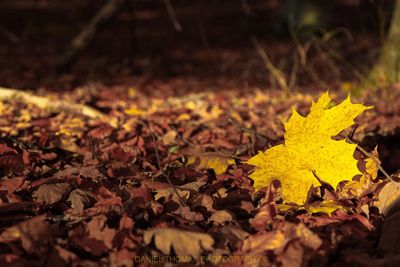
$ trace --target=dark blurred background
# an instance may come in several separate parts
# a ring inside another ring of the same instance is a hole
[[[384,0],[306,0],[302,1],[290,0],[283,1],[273,0],[127,0],[111,20],[95,34],[93,39],[82,52],[78,54],[67,68],[57,69],[57,65],[70,48],[71,42],[87,25],[91,19],[109,1],[75,0],[0,0],[0,86],[34,89],[40,87],[57,90],[72,88],[92,82],[106,84],[155,84],[173,83],[178,87],[201,90],[204,86],[229,89],[249,86],[277,87],[277,76],[285,77],[287,86],[332,86],[361,81],[374,62],[384,41],[394,7],[394,1]]]

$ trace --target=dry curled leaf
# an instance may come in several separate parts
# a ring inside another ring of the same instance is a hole
[[[71,189],[71,185],[67,183],[59,183],[55,184],[47,184],[43,185],[31,195],[39,202],[48,204],[49,205],[53,204],[61,200],[69,193]]]
[[[171,255],[173,249],[176,255],[183,256],[199,256],[205,251],[211,250],[214,243],[214,239],[209,235],[204,233],[200,233],[170,228],[163,228],[159,229],[154,229],[145,231],[144,236],[144,242],[149,245],[154,238],[154,243],[157,249],[166,255]]]
[[[232,214],[226,210],[220,210],[213,213],[208,220],[208,222],[209,222],[216,225],[223,225],[223,224],[231,222],[234,218]]]
[[[79,189],[74,189],[70,194],[67,201],[71,203],[71,207],[78,212],[82,212],[85,208],[92,206],[95,202],[95,199],[92,193]]]
[[[332,138],[354,123],[354,118],[370,107],[351,103],[350,97],[338,105],[328,109],[331,99],[326,91],[316,103],[313,102],[309,116],[303,117],[294,110],[289,120],[285,125],[285,143],[273,147],[251,158],[247,163],[257,167],[254,173],[250,175],[254,182],[255,189],[259,189],[266,186],[274,179],[280,179],[283,191],[283,195],[286,202],[304,203],[309,189],[312,185],[317,186],[318,182],[317,178],[335,187],[341,180],[350,180],[360,172],[357,167],[357,162],[353,155],[356,148],[356,144],[350,144],[344,140],[337,141]]]
[[[382,214],[386,217],[390,215],[400,211],[400,184],[395,182],[388,182],[382,189],[379,193],[378,198],[376,205],[380,212]]]
[[[40,254],[45,252],[48,248],[48,246],[55,232],[52,226],[47,223],[44,216],[39,216],[26,221],[25,221],[7,229],[1,233],[0,238],[0,243],[8,243],[18,241],[20,241],[23,248],[26,252],[40,255]]]
[[[378,166],[380,163],[376,149],[372,153],[375,160],[371,158],[367,158],[365,161],[365,170],[363,173],[363,175],[346,183],[343,187],[338,193],[338,197],[341,199],[358,199],[372,192],[377,185],[373,180],[377,178],[378,172],[379,167]]]

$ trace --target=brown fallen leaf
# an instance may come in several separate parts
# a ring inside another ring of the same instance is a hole
[[[261,232],[255,235],[252,235],[245,239],[242,245],[241,251],[243,254],[247,254],[256,255],[263,254],[267,251],[280,249],[284,246],[286,238],[282,231],[275,231],[271,232]]]
[[[78,260],[78,256],[72,252],[67,250],[62,247],[58,245],[56,245],[52,250],[51,254],[48,260],[47,261],[47,266],[66,266],[71,265],[72,262]]]
[[[400,183],[392,182],[388,182],[382,189],[379,193],[376,205],[380,212],[382,214],[386,217],[390,215],[400,211]]]
[[[263,254],[267,251],[273,250],[276,253],[280,253],[289,242],[293,240],[299,240],[301,244],[310,248],[316,251],[322,244],[322,240],[315,234],[306,226],[302,223],[297,224],[286,222],[284,222],[282,226],[278,229],[270,232],[261,232],[255,235],[249,236],[243,243],[241,250],[242,253],[247,253],[255,255]]]
[[[107,219],[108,218],[104,215],[100,215],[92,218],[92,220],[87,224],[86,229],[88,236],[89,237],[96,240],[102,241],[107,248],[111,249],[113,245],[113,241],[116,234],[116,230],[108,227],[106,223]]]
[[[234,217],[229,211],[225,210],[220,210],[215,212],[214,212],[208,220],[208,222],[217,225],[222,225],[231,222],[234,218]]]
[[[82,212],[85,208],[90,207],[95,203],[95,198],[92,193],[79,189],[74,189],[70,194],[67,200],[67,202],[71,203],[71,206],[74,210],[78,212]]]
[[[207,251],[211,251],[213,248],[214,240],[209,234],[194,232],[171,228],[162,228],[156,229],[148,230],[144,232],[144,242],[148,245],[154,240],[155,247],[165,255],[171,255],[173,250],[177,256],[200,256],[203,252]]]
[[[188,221],[193,222],[203,221],[204,220],[204,216],[201,214],[197,212],[191,211],[192,210],[188,207],[185,207],[179,206],[177,210],[170,212],[173,214],[178,215]]]
[[[17,154],[17,151],[15,149],[11,148],[4,144],[1,144],[0,142],[0,156],[7,154]]]
[[[48,205],[51,205],[56,203],[61,200],[67,196],[71,189],[71,185],[67,183],[58,183],[54,184],[47,184],[40,186],[38,190],[35,191],[32,195],[32,197],[36,199],[39,202],[44,203]]]
[[[172,145],[176,143],[176,138],[178,134],[177,133],[175,130],[171,130],[169,131],[161,137],[161,142],[165,145],[170,146],[168,145]]]
[[[23,177],[14,177],[10,179],[8,179],[4,177],[1,181],[0,179],[0,190],[5,190],[9,192],[7,193],[12,193],[23,185],[25,178]]]
[[[400,252],[399,241],[400,243],[400,230],[399,226],[400,216],[400,212],[396,212],[387,218],[384,223],[381,231],[381,235],[379,239],[378,248],[378,249],[382,254],[386,256],[389,255],[398,255]]]
[[[10,172],[11,171],[15,173],[20,173],[23,171],[24,167],[22,156],[18,154],[5,154],[7,155],[0,156],[0,165],[1,173],[6,174]]]
[[[339,189],[338,195],[339,199],[359,199],[366,195],[370,193],[377,187],[378,183],[374,182],[377,177],[380,163],[377,147],[376,147],[371,153],[374,158],[374,161],[372,158],[368,158],[364,161],[365,165],[365,170],[363,170],[363,174],[359,177],[350,181],[346,182],[346,183],[340,191]]]
[[[91,221],[87,223],[85,227],[81,227],[69,232],[69,238],[74,246],[87,252],[97,257],[105,253],[112,248],[114,239],[118,230],[111,228],[110,229],[106,223],[107,219],[106,215],[99,215],[93,217]]]
[[[20,241],[24,250],[28,253],[33,254],[40,255],[48,250],[48,245],[54,237],[55,232],[52,226],[46,222],[44,216],[39,216],[28,220],[6,229],[0,236],[0,243],[7,243],[11,242]]]

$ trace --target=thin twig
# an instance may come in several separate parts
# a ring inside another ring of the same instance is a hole
[[[100,162],[99,157],[98,157],[95,145],[93,141],[93,139],[91,135],[89,135],[87,136],[90,144],[92,154],[92,158],[95,159],[99,162]]]
[[[256,38],[253,36],[251,36],[251,40],[256,50],[263,62],[266,68],[271,74],[274,79],[279,85],[284,92],[288,95],[290,90],[287,83],[285,75],[282,71],[273,65],[272,62],[263,48]]]
[[[256,139],[254,144],[252,144],[253,146],[252,150],[255,150],[255,146],[257,145],[257,139],[262,140],[262,139],[266,140],[267,146],[269,146],[269,138],[257,132],[255,129],[244,127],[231,118],[228,118],[228,122],[234,125],[239,128],[242,132],[246,132],[251,134],[255,136]],[[257,151],[252,151],[255,152]],[[255,154],[254,152],[253,154]]]
[[[178,32],[182,31],[182,27],[178,20],[176,16],[172,5],[170,1],[171,0],[164,0],[164,1],[168,14],[169,15],[175,29]]]
[[[320,184],[323,185],[327,183],[323,182],[323,180],[317,175],[315,170],[312,170],[312,172],[313,176],[317,179]]]
[[[146,125],[152,138],[154,144],[154,148],[157,162],[158,167],[162,175],[163,174],[164,175],[167,181],[172,188],[174,192],[177,196],[181,205],[184,206],[188,206],[186,202],[181,195],[180,195],[175,186],[170,179],[170,169],[166,175],[161,165],[161,162],[159,154],[157,147],[157,144],[156,139],[153,133],[148,124]]]
[[[57,100],[46,97],[40,96],[35,95],[27,92],[16,89],[0,87],[0,100],[15,99],[20,99],[26,103],[30,103],[35,105],[43,109],[48,109],[58,111],[58,112],[63,111],[70,113],[82,115],[95,119],[99,119],[110,124],[110,118],[98,110],[89,106],[75,103],[64,100]]]
[[[357,149],[361,151],[364,155],[368,157],[372,160],[373,160],[376,165],[378,168],[384,175],[387,178],[391,181],[397,183],[396,181],[392,179],[388,173],[382,168],[380,164],[379,159],[376,158],[373,154],[368,152],[359,145],[350,139],[346,133],[345,132],[346,138],[346,139],[349,143],[354,144],[356,145]]]

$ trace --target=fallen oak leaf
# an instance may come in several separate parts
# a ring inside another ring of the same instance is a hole
[[[148,230],[144,232],[144,242],[148,245],[154,240],[155,247],[165,255],[171,255],[173,250],[177,256],[200,256],[205,251],[210,251],[213,249],[214,239],[208,234],[189,231],[171,228],[161,228],[157,229]]]
[[[160,138],[162,143],[167,146],[176,144],[176,139],[178,134],[175,130],[171,130],[166,133]]]
[[[354,124],[354,118],[371,107],[351,103],[350,96],[340,104],[327,110],[331,100],[327,91],[319,99],[316,103],[313,102],[309,115],[305,118],[294,110],[289,120],[285,125],[285,143],[271,148],[258,154],[247,161],[247,163],[256,167],[255,171],[249,176],[254,180],[254,188],[259,189],[267,185],[276,178],[280,179],[285,202],[304,203],[311,185],[319,185],[314,173],[323,181],[335,187],[343,180],[351,180],[353,176],[360,174],[353,153],[358,145],[347,143],[345,139],[338,141],[331,139],[343,130]]]

